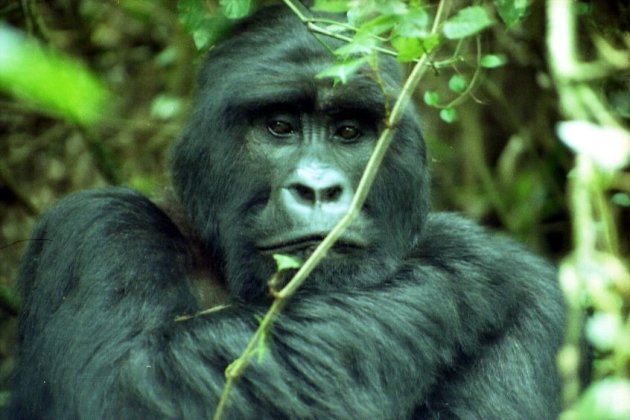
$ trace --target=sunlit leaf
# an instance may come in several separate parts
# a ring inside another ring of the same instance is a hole
[[[196,48],[201,51],[205,51],[211,46],[224,37],[234,23],[220,12],[215,15],[211,15],[203,0],[180,0],[177,5],[178,15],[180,21],[186,30],[192,35]]]
[[[352,42],[347,43],[335,50],[335,55],[345,58],[361,55],[365,55],[371,53],[377,45],[377,39],[369,34],[364,32],[359,32],[352,40]]]
[[[19,32],[4,26],[0,26],[0,90],[5,92],[42,110],[78,124],[91,125],[101,118],[108,102],[109,94],[103,83],[84,66],[75,60],[28,39]]]
[[[398,20],[394,16],[388,15],[379,15],[373,19],[362,24],[358,30],[357,35],[364,33],[368,34],[372,36],[378,36],[384,33],[389,31],[393,28],[398,24]]]
[[[485,55],[481,57],[480,61],[480,65],[485,68],[495,68],[503,66],[507,63],[507,57],[504,55],[496,55],[488,54],[490,55]]]
[[[440,101],[440,96],[438,92],[426,90],[423,97],[424,101],[427,105],[434,106],[434,107],[439,105]]]
[[[441,41],[441,39],[440,35],[436,33],[437,34],[430,34],[422,40],[424,49],[427,53],[432,51],[435,48],[440,45]]]
[[[177,3],[178,18],[186,30],[191,33],[197,29],[205,18],[210,17],[209,11],[205,6],[202,0],[179,0]]]
[[[488,14],[484,8],[480,6],[471,6],[460,10],[457,14],[445,22],[443,28],[443,32],[446,37],[450,39],[459,39],[477,34],[486,28],[494,24],[493,20]]]
[[[449,89],[453,91],[453,92],[460,93],[464,92],[468,86],[468,81],[462,76],[458,74],[455,74],[450,78],[448,83]]]
[[[340,13],[347,12],[350,7],[350,0],[315,0],[314,5],[312,9],[316,11],[326,12],[333,13]]]
[[[327,78],[331,78],[342,83],[346,83],[357,71],[367,63],[367,58],[362,57],[355,59],[351,60],[331,66],[316,75],[316,78],[320,79]]]
[[[494,0],[495,6],[499,15],[505,24],[510,27],[522,21],[528,14],[533,0]]]
[[[398,23],[395,28],[395,35],[410,38],[414,37],[419,38],[423,38],[427,36],[429,32],[431,22],[428,14],[424,8],[414,8],[407,14],[398,19]]]
[[[373,2],[374,10],[380,14],[385,15],[402,15],[406,14],[408,10],[408,6],[404,1],[396,0],[392,0],[378,1]],[[362,3],[358,3],[359,5]]]
[[[397,59],[401,62],[409,62],[419,58],[424,52],[424,51],[420,38],[413,38],[397,37],[392,40],[392,45],[398,53]]]
[[[247,16],[251,13],[253,9],[251,0],[220,0],[221,9],[224,16],[230,19],[239,19],[243,18]]]
[[[276,263],[277,270],[280,271],[291,269],[299,269],[303,263],[299,258],[293,256],[280,254],[273,254],[273,257]]]
[[[455,122],[459,119],[459,115],[457,110],[454,108],[445,108],[440,111],[440,118],[445,122],[450,124],[451,123]]]

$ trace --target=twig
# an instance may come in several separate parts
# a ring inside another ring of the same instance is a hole
[[[357,28],[341,22],[329,21],[325,19],[320,19],[310,16],[310,12],[300,3],[294,0],[283,0],[284,2],[308,28],[312,32],[349,43],[352,42],[353,38],[339,33],[333,32],[317,24],[321,22],[325,23],[329,22],[354,32],[357,32]],[[394,57],[398,57],[399,54],[395,51],[390,49],[378,46],[373,46],[373,51]],[[437,31],[437,23],[444,10],[443,1],[441,1],[438,7],[431,34]],[[435,68],[443,67],[441,64],[431,63]],[[375,36],[379,41],[385,41],[383,38]],[[414,60],[416,63],[420,60]]]

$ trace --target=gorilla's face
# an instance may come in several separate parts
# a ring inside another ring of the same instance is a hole
[[[359,180],[378,136],[378,128],[373,120],[360,113],[338,107],[326,110],[301,110],[285,104],[275,104],[250,117],[244,156],[248,163],[248,167],[262,178],[259,202],[249,208],[253,223],[250,236],[261,254],[283,253],[304,256],[312,250],[348,211]],[[371,237],[374,232],[373,221],[363,210],[354,224],[345,233],[328,256],[361,254],[375,239]]]
[[[304,27],[285,17],[274,26],[267,22],[259,29],[254,21],[209,54],[201,73],[199,105],[185,136],[176,147],[173,168],[175,187],[204,241],[220,261],[231,293],[247,300],[258,298],[266,293],[266,282],[275,270],[272,255],[278,253],[306,257],[348,211],[361,177],[382,129],[387,110],[399,89],[399,72],[394,62],[383,60],[379,76],[367,67],[346,84],[334,86],[330,80],[316,79],[315,75],[333,63],[333,57]],[[427,208],[427,179],[423,142],[415,115],[410,108],[399,125],[397,134],[364,206],[354,221],[309,280],[306,287],[337,288],[382,282],[411,248],[421,229]],[[253,42],[250,31],[259,34]]]

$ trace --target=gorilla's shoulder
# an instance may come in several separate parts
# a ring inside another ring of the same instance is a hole
[[[144,205],[151,203],[149,199],[136,190],[126,187],[102,187],[84,190],[72,193],[63,198],[50,208],[51,211],[57,211],[60,209],[76,207],[83,207],[86,211],[91,209],[91,206],[113,205],[117,204]]]
[[[124,187],[102,187],[75,192],[63,198],[44,212],[44,219],[53,219],[60,218],[65,219],[71,214],[75,217],[91,217],[95,215],[103,216],[108,215],[111,217],[127,213],[159,211],[158,206],[139,192],[130,188]],[[76,223],[78,219],[71,219]]]
[[[79,235],[88,235],[95,229],[108,232],[121,231],[128,229],[139,230],[149,228],[154,231],[162,230],[172,232],[174,225],[169,216],[155,203],[139,192],[125,187],[104,187],[76,192],[65,197],[47,210],[42,216],[38,224],[38,230],[46,229],[47,236],[53,235],[57,232],[64,235],[74,232]]]
[[[447,264],[473,264],[490,272],[500,272],[513,275],[520,272],[535,273],[537,277],[555,277],[556,269],[550,262],[536,255],[524,244],[511,238],[504,234],[485,227],[476,222],[458,214],[443,212],[437,212],[429,214],[421,239],[414,248],[413,256],[436,261],[442,261]]]
[[[423,245],[437,243],[456,243],[460,245],[464,242],[472,245],[476,243],[483,242],[497,238],[496,234],[478,223],[460,214],[448,212],[433,212],[428,215],[421,242]]]

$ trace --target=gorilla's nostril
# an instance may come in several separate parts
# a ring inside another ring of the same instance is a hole
[[[297,199],[313,204],[315,203],[317,199],[315,190],[305,185],[301,184],[292,184],[289,188],[292,193]]]
[[[322,201],[327,202],[333,202],[338,200],[341,196],[343,191],[341,186],[336,186],[326,189],[322,192]]]
[[[319,204],[334,203],[342,199],[342,196],[344,191],[343,187],[339,185],[335,185],[328,187],[318,188],[313,186],[309,186],[303,183],[294,183],[287,188],[290,192],[293,200],[297,203],[311,207],[315,206]]]

